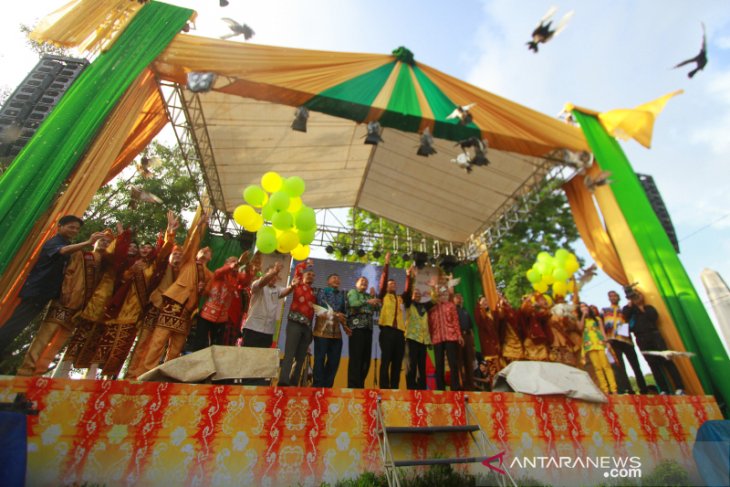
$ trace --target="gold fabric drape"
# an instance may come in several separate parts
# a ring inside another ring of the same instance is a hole
[[[482,254],[478,257],[477,264],[480,274],[481,281],[484,294],[488,301],[490,307],[495,308],[498,301],[498,293],[489,255],[488,251],[485,249]]]
[[[626,286],[629,282],[620,259],[613,244],[600,219],[591,194],[586,187],[583,178],[578,175],[562,186],[567,197],[576,226],[582,239],[595,263],[610,277],[621,285]],[[599,170],[594,164],[588,174],[595,177]]]
[[[655,307],[659,316],[659,329],[670,350],[686,351],[672,318],[644,260],[642,254],[610,188],[605,185],[596,189],[595,196],[597,203],[605,222],[606,227],[625,271],[629,283],[639,282],[638,288],[644,295],[647,303]],[[694,395],[704,394],[704,390],[688,358],[675,358],[674,361],[677,366],[688,393]]]
[[[47,42],[66,48],[76,48],[81,52],[99,52],[103,50],[113,42],[143,5],[136,1],[124,0],[73,0],[41,20],[30,35],[31,39],[39,43]]]
[[[29,271],[35,263],[40,248],[45,241],[54,234],[56,223],[61,216],[68,214],[83,215],[94,194],[104,182],[109,180],[114,166],[121,171],[122,154],[126,158],[139,152],[157,132],[153,132],[140,125],[153,116],[144,112],[144,107],[155,107],[157,103],[152,99],[160,97],[155,78],[148,68],[137,79],[124,96],[109,118],[87,153],[77,167],[69,180],[68,186],[48,211],[45,218],[37,221],[30,235],[0,279],[0,323],[4,322],[11,314],[17,301],[17,295]]]

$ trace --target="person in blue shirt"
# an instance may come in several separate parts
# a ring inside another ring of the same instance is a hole
[[[332,387],[339,365],[342,349],[342,335],[341,328],[349,336],[351,331],[346,322],[347,308],[347,300],[346,293],[340,289],[340,276],[333,273],[327,278],[327,287],[318,290],[316,296],[316,302],[320,309],[316,314],[315,326],[313,330],[314,348],[313,387]]]
[[[73,215],[67,215],[59,218],[56,234],[43,244],[39,253],[39,258],[28,275],[19,295],[21,300],[11,316],[0,328],[0,357],[2,357],[17,336],[42,313],[50,301],[60,295],[61,287],[63,281],[65,268],[71,254],[91,245],[104,236],[102,232],[94,233],[88,240],[74,244],[70,243],[78,234],[83,224],[81,219]]]

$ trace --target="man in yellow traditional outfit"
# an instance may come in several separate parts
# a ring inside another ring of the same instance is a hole
[[[133,380],[146,371],[142,368],[142,362],[149,347],[149,341],[158,319],[162,305],[162,295],[172,284],[177,279],[182,261],[184,248],[175,244],[169,257],[168,262],[164,269],[158,269],[160,272],[157,278],[153,275],[153,281],[159,281],[159,284],[150,286],[153,290],[150,296],[149,302],[144,311],[139,321],[139,327],[136,340],[136,343],[125,378]]]
[[[114,285],[118,272],[123,272],[137,255],[137,246],[131,240],[131,230],[123,228],[121,224],[117,224],[117,237],[109,246],[102,259],[101,277],[98,285],[80,313],[74,317],[74,332],[61,360],[53,374],[54,378],[67,377],[72,365],[76,368],[87,368],[86,378],[95,378],[97,369],[96,364],[92,364],[94,353],[103,329],[99,324],[103,319],[103,314],[106,306],[114,291]]]
[[[167,351],[165,362],[178,357],[182,352],[191,327],[192,313],[197,310],[199,297],[214,274],[206,267],[212,256],[212,252],[209,247],[205,247],[193,254],[198,247],[202,233],[207,222],[207,218],[203,215],[194,230],[195,234],[187,244],[178,277],[162,295],[162,303],[159,316],[149,340],[149,345],[142,362],[142,367],[145,372],[157,366],[167,344]]]
[[[74,317],[83,307],[90,298],[97,286],[102,275],[101,268],[102,258],[112,239],[112,234],[110,230],[95,242],[93,251],[84,251],[73,253],[65,270],[60,296],[52,301],[45,317],[32,341],[23,361],[17,372],[19,376],[41,375],[47,371],[51,362],[72,334],[74,329]]]
[[[179,224],[172,210],[167,212],[167,225],[162,245],[157,249],[150,244],[141,244],[139,251],[139,259],[123,273],[119,286],[105,310],[103,333],[98,344],[93,362],[100,364],[105,377],[114,378],[118,375],[134,343],[137,329],[137,321],[149,300],[151,280],[156,271],[164,266],[172,250],[175,240],[175,233]]]

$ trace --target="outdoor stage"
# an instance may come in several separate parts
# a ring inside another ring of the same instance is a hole
[[[12,401],[17,392],[25,392],[41,414],[28,417],[28,448],[27,485],[40,486],[89,482],[107,485],[315,485],[382,469],[376,430],[377,395],[382,394],[386,425],[456,425],[465,423],[463,393],[437,392],[225,386],[116,381],[58,380],[42,378],[1,377],[0,401]],[[723,418],[712,396],[613,396],[603,405],[556,397],[542,397],[511,393],[469,393],[470,405],[498,451],[506,451],[505,463],[518,456],[640,456],[643,475],[647,475],[660,460],[673,459],[695,474],[692,448],[697,430],[704,421]],[[406,437],[392,442],[396,458],[478,456],[475,446],[466,435],[444,441],[437,436]],[[466,467],[474,474],[485,474],[489,469],[479,463]],[[558,478],[568,483],[563,470]],[[519,477],[521,472],[511,469],[513,476]]]

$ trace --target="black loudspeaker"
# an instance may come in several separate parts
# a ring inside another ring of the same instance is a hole
[[[88,60],[51,55],[44,55],[38,63],[0,108],[0,157],[15,157],[27,143],[41,124],[73,83],[89,64]]]
[[[660,193],[654,181],[652,176],[643,174],[637,174],[640,182],[654,211],[677,253],[680,253],[677,236],[668,211],[664,203]]]

